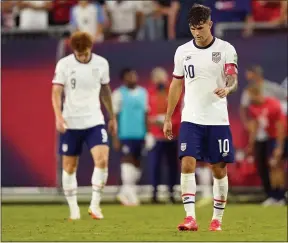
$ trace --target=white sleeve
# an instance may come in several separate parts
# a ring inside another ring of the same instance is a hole
[[[58,61],[57,65],[56,65],[54,77],[52,81],[53,84],[59,84],[64,86],[67,79],[67,78],[65,74],[64,66],[62,61],[60,61],[62,60]]]
[[[135,6],[134,4],[135,8],[135,12],[143,12],[144,5],[143,7],[144,4],[143,1],[136,1],[134,2]]]
[[[228,45],[226,47],[226,58],[225,63],[228,64],[235,64],[238,68],[238,57],[237,53],[235,49],[231,44],[227,43]]]
[[[241,100],[240,102],[241,106],[245,107],[246,108],[248,107],[250,103],[250,99],[247,91],[245,90],[244,90],[241,96]]]
[[[175,53],[174,60],[174,66],[173,77],[181,79],[182,78],[184,78],[184,72],[183,59],[183,55],[182,57],[180,50],[179,52],[179,48],[178,47]]]
[[[109,66],[109,64],[107,60],[105,60],[105,64],[103,68],[104,69],[102,75],[101,80],[101,84],[108,84],[110,81]]]
[[[116,115],[117,114],[121,111],[119,110],[121,110],[122,98],[121,92],[117,89],[112,93],[112,99],[113,109]]]

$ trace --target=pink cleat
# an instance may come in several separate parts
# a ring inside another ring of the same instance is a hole
[[[221,222],[217,219],[213,219],[210,224],[209,230],[212,231],[219,231],[223,230],[221,228]]]
[[[178,230],[181,231],[196,231],[198,230],[198,226],[195,219],[191,216],[188,216],[185,218],[183,223],[178,225]]]

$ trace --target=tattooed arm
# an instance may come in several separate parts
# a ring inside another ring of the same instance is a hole
[[[226,83],[226,87],[224,88],[218,88],[213,92],[221,98],[223,98],[230,94],[231,93],[235,92],[237,89],[238,85],[237,68],[235,64],[226,64],[225,67]]]

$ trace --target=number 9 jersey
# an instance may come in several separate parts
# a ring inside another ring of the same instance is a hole
[[[59,60],[56,66],[55,74],[52,83],[64,86],[64,93],[65,97],[63,105],[63,117],[65,120],[69,129],[85,129],[105,124],[99,97],[101,86],[103,84],[107,84],[110,82],[109,73],[109,65],[106,59],[98,55],[92,53],[90,61],[87,63],[80,63],[73,54],[67,56]]]
[[[237,66],[237,54],[234,47],[227,42],[217,38],[214,39],[208,46],[204,47],[197,46],[194,40],[193,40],[182,45],[177,48],[174,59],[174,70],[173,74],[174,78],[185,79],[185,86],[184,107],[182,113],[182,122],[189,122],[204,125],[229,125],[229,122],[226,98],[220,98],[212,92],[217,88],[223,88],[226,86],[225,73],[225,65],[230,64]]]

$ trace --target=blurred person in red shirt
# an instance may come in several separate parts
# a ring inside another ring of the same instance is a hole
[[[153,202],[158,204],[157,195],[157,187],[160,183],[161,175],[161,161],[165,155],[168,167],[169,188],[170,196],[170,201],[174,204],[173,187],[177,184],[179,167],[177,156],[177,136],[179,131],[181,116],[181,102],[179,102],[176,108],[172,119],[174,139],[170,140],[166,139],[162,131],[167,107],[167,99],[169,90],[168,75],[165,69],[158,67],[151,72],[152,85],[148,88],[149,102],[149,110],[148,117],[149,123],[148,134],[146,140],[146,145],[148,149],[151,149],[149,153],[149,160],[151,164],[152,174],[152,184],[154,189],[153,194]]]
[[[53,25],[64,25],[69,23],[70,19],[70,9],[79,1],[75,0],[54,0],[51,12],[51,21]]]
[[[287,1],[275,0],[256,0],[251,2],[252,8],[252,14],[247,16],[246,21],[246,26],[244,30],[244,36],[250,36],[253,32],[253,23],[258,22],[265,22],[273,24],[271,25],[279,26],[286,25],[287,27]]]
[[[249,141],[247,151],[250,155],[253,151],[258,127],[262,127],[267,133],[269,138],[268,149],[262,152],[268,157],[268,166],[270,170],[271,191],[267,193],[268,199],[264,201],[263,206],[278,205],[285,205],[285,175],[284,162],[287,161],[288,155],[287,125],[287,118],[282,111],[281,104],[278,100],[272,97],[263,96],[263,87],[257,83],[251,83],[248,88],[248,93],[251,103],[248,108],[250,117],[249,126]]]

